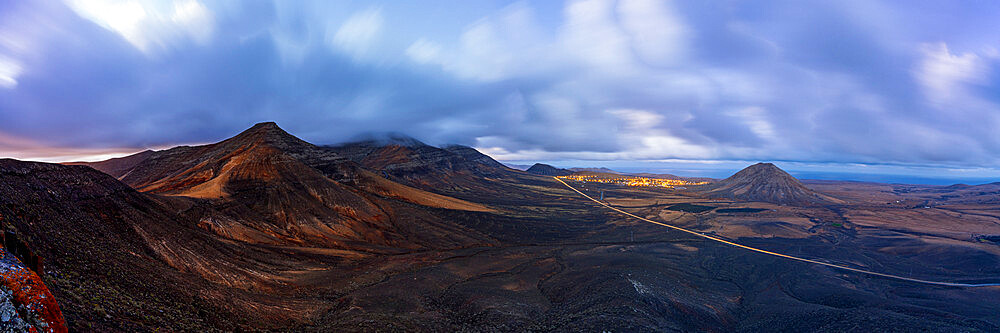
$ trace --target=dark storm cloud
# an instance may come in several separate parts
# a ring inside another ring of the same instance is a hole
[[[936,4],[937,17],[901,3],[854,2],[663,2],[638,0],[569,2],[559,8],[526,2],[492,8],[478,4],[427,3],[419,7],[397,4],[304,2],[206,3],[186,0],[142,3],[132,7],[100,7],[101,2],[3,3],[0,20],[0,152],[9,138],[62,147],[141,147],[216,141],[258,122],[270,120],[314,143],[333,143],[367,132],[402,132],[435,144],[454,143],[481,146],[496,157],[511,159],[770,159],[844,162],[991,165],[1000,160],[1000,118],[996,78],[998,30],[978,29],[993,24],[974,8]],[[944,35],[932,22],[963,20]]]

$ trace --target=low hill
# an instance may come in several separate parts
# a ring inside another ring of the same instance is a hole
[[[548,176],[564,176],[572,174],[574,172],[566,169],[557,168],[547,164],[537,163],[526,170],[527,172],[539,175]]]
[[[605,167],[595,168],[581,168],[575,167],[573,168],[569,168],[568,170],[575,172],[595,172],[604,173],[621,174],[625,174]]]
[[[918,188],[908,190],[915,194],[919,194],[921,198],[926,200],[935,204],[962,204],[985,205],[993,205],[1000,204],[1000,182],[989,183],[976,185],[958,184],[947,186],[934,186],[926,188]]]
[[[703,188],[704,193],[709,196],[744,201],[771,202],[769,203],[796,205],[807,204],[841,204],[845,201],[815,191],[807,187],[785,171],[770,163],[757,163],[741,170],[732,176],[713,184],[707,185]]]

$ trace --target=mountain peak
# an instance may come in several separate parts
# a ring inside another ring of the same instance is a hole
[[[257,123],[253,126],[250,128],[279,128],[276,122],[270,121],[268,122],[261,122]]]
[[[748,167],[749,168],[757,167],[758,168],[770,168],[777,169],[781,170],[777,166],[772,163],[768,162],[759,162],[755,164]]]
[[[729,177],[719,183],[735,184],[758,185],[768,184],[792,187],[796,187],[803,186],[797,179],[775,165],[771,163],[767,163],[761,162],[747,167]]]
[[[772,163],[760,162],[745,168],[741,170],[728,179],[747,178],[771,177],[788,178],[796,182],[799,181],[783,170]]]
[[[262,122],[254,125],[248,129],[243,131],[238,135],[249,134],[261,133],[272,134],[279,134],[290,135],[282,129],[274,122]]]
[[[769,162],[759,162],[757,163],[749,166],[743,169],[744,170],[760,170],[775,171],[779,171],[784,172],[784,170],[783,170],[774,164]]]
[[[294,146],[300,146],[305,145],[310,146],[312,145],[290,134],[281,128],[274,122],[261,122],[229,139],[222,142],[225,143],[248,144],[256,144],[261,143],[268,144],[277,148],[288,148]]]

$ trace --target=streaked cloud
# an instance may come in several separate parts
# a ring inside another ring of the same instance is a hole
[[[343,23],[332,37],[331,43],[337,48],[349,54],[356,59],[363,59],[368,55],[380,32],[384,23],[384,20],[379,9],[369,9],[355,13],[351,16]]]
[[[687,51],[689,34],[681,19],[670,6],[670,1],[644,0],[623,0],[618,3],[618,19],[624,31],[629,34],[633,48],[642,62],[654,65],[667,65],[674,64],[678,60],[683,59]]]
[[[917,78],[925,88],[929,99],[935,102],[944,102],[950,99],[962,97],[958,95],[966,84],[985,84],[989,77],[989,69],[985,61],[975,54],[967,52],[960,55],[952,54],[945,43],[936,43],[922,46],[923,58],[917,73]]]
[[[202,4],[195,0],[161,1],[105,0],[67,0],[67,4],[80,16],[122,36],[137,48],[147,53],[170,47],[184,37],[203,44],[208,42],[214,29],[213,14]]]
[[[155,146],[219,140],[258,121],[271,120],[312,142],[331,143],[369,131],[401,131],[430,142],[475,145],[503,159],[574,160],[772,160],[853,163],[950,165],[958,169],[988,167],[1000,163],[1000,78],[993,72],[1000,63],[995,5],[985,3],[846,1],[785,2],[608,0],[495,2],[377,2],[317,1],[231,2],[203,0],[16,2],[0,4],[0,131],[49,146],[88,149]]]
[[[5,153],[0,158],[11,158],[47,162],[84,161],[99,161],[119,157],[126,156],[136,152],[136,148],[94,148],[60,147],[52,146],[46,143],[37,141],[30,139],[8,135],[0,132],[0,152]],[[161,149],[165,147],[152,147]]]
[[[21,73],[22,69],[20,65],[12,59],[0,56],[0,88],[8,88],[8,89],[16,87],[17,83],[16,77]]]
[[[433,42],[428,41],[424,39],[418,39],[406,49],[406,55],[413,59],[415,61],[422,64],[432,63],[438,61],[441,57],[441,46]]]

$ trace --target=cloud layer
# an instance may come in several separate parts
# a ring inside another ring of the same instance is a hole
[[[332,143],[369,131],[400,131],[433,143],[459,143],[477,146],[498,158],[511,160],[712,159],[995,166],[1000,160],[1000,80],[994,72],[1000,62],[1000,27],[993,17],[998,5],[926,2],[921,4],[862,1],[799,2],[603,0],[510,3],[500,5],[445,2],[395,3],[284,2],[262,3],[196,1],[73,1],[61,2],[0,3],[0,137],[0,154],[13,155],[25,144],[77,149],[135,148],[217,140],[259,121],[271,120],[315,143]]]

